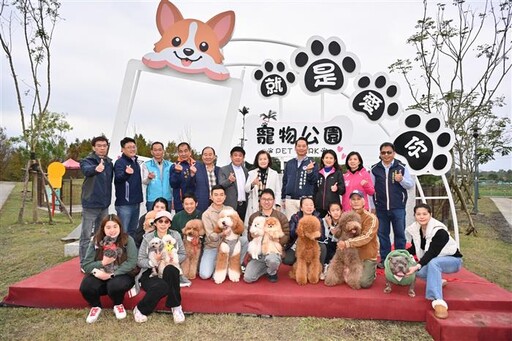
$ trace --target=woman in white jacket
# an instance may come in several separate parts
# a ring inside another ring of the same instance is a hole
[[[407,250],[413,255],[417,255],[419,261],[417,265],[410,267],[407,276],[417,271],[417,276],[426,280],[426,298],[433,301],[434,315],[438,318],[444,319],[448,317],[448,304],[443,300],[442,283],[442,273],[453,273],[460,270],[462,263],[462,255],[458,249],[456,241],[450,235],[446,226],[441,222],[433,218],[430,206],[426,204],[419,204],[414,207],[415,222],[408,226],[405,232],[407,241],[412,241],[412,246]]]
[[[281,181],[279,180],[279,176],[277,172],[271,168],[272,162],[270,154],[266,150],[261,150],[256,154],[253,166],[255,168],[248,172],[247,180],[245,186],[245,190],[248,194],[248,203],[245,223],[247,225],[250,215],[260,210],[259,203],[259,198],[264,189],[269,188],[273,190],[275,194],[275,198],[281,198]],[[276,205],[275,210],[280,206]]]

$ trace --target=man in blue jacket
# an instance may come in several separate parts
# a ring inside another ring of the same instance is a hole
[[[176,213],[183,210],[183,205],[182,201],[185,194],[195,192],[195,176],[197,170],[195,166],[196,162],[192,157],[192,150],[188,142],[181,142],[178,146],[178,160],[170,166],[170,185],[173,191],[173,195],[174,209]]]
[[[282,191],[281,193],[283,205],[282,205],[289,220],[293,214],[297,213],[300,209],[300,198],[306,196],[313,196],[314,187],[318,178],[318,165],[311,159],[307,157],[308,147],[308,143],[306,137],[299,137],[295,143],[295,149],[297,157],[288,161],[285,167],[282,182]]]
[[[405,209],[408,196],[407,190],[413,188],[414,182],[405,164],[395,159],[395,148],[392,143],[386,142],[380,146],[380,162],[372,166],[371,175],[375,188],[375,193],[373,199],[379,223],[379,228],[378,233],[380,245],[380,253],[381,263],[378,264],[379,268],[383,268],[383,262],[391,250],[390,231],[390,222],[393,226],[394,240],[395,249],[405,249],[406,242],[405,233]]]
[[[111,203],[112,190],[113,168],[112,160],[107,157],[109,143],[107,138],[103,136],[93,137],[91,142],[93,151],[86,157],[80,161],[80,167],[84,177],[84,181],[82,187],[81,201],[82,205],[82,216],[81,233],[79,243],[79,251],[80,265],[82,268],[82,262],[85,257],[92,235],[95,234],[102,221],[108,214],[108,208]]]
[[[151,145],[151,153],[153,158],[144,162],[141,166],[142,182],[146,187],[146,208],[148,212],[152,210],[155,199],[162,197],[166,199],[171,207],[172,197],[172,191],[169,180],[170,174],[171,162],[164,159],[164,155],[165,151],[163,143],[159,142],[153,142]]]
[[[134,237],[138,222],[140,210],[140,204],[143,200],[142,188],[141,169],[136,157],[137,149],[135,140],[126,136],[120,141],[122,152],[121,157],[115,162],[114,169],[114,180],[116,197],[115,206],[118,215],[123,225],[123,229],[131,236]]]

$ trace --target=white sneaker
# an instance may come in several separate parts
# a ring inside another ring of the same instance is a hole
[[[319,279],[321,280],[325,280],[329,264],[328,266],[328,264],[324,264],[323,270],[321,274],[320,275]]]
[[[115,315],[118,320],[126,318],[126,311],[123,305],[124,304],[119,304],[121,305],[114,305],[113,310],[115,314]]]
[[[102,310],[102,308],[98,307],[92,307],[86,319],[87,324],[88,323],[92,323],[96,322]]]
[[[180,275],[180,287],[190,287],[192,283],[190,280],[183,275]]]
[[[147,321],[147,316],[142,314],[138,309],[136,305],[133,310],[133,313],[135,322],[139,323],[143,323]]]
[[[174,322],[175,323],[177,324],[182,323],[185,321],[185,317],[181,306],[176,307],[172,308],[172,311]]]

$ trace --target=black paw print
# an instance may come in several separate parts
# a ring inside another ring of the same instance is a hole
[[[454,143],[454,135],[452,130],[445,127],[443,118],[439,115],[414,112],[409,114],[402,120],[400,130],[395,135],[394,144],[396,149],[396,153],[406,159],[412,174],[419,175],[429,173],[437,175],[445,174],[451,167],[452,160],[449,152]]]
[[[380,73],[373,76],[366,74],[360,76],[355,83],[355,90],[350,99],[351,107],[354,111],[364,113],[368,119],[374,122],[380,120],[385,112],[390,118],[395,117],[400,110],[400,106],[397,100],[399,89],[397,84],[389,81],[384,73]]]
[[[314,36],[309,39],[306,47],[295,50],[292,56],[291,60],[293,67],[298,69],[302,77],[302,81],[301,85],[304,91],[309,93],[316,94],[324,90],[335,93],[338,93],[344,90],[347,84],[345,77],[353,77],[358,73],[359,67],[359,62],[357,58],[354,54],[346,52],[344,43],[338,37],[332,37],[327,40],[317,36]]]
[[[270,97],[274,95],[279,96],[285,96],[288,92],[289,84],[293,84],[296,78],[294,73],[289,69],[283,61],[278,61],[274,62],[270,60],[266,60],[263,64],[263,69],[258,68],[253,73],[253,78],[257,81],[261,81],[260,88],[259,90],[261,95],[265,97]]]

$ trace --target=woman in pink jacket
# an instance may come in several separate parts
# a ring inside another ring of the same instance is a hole
[[[342,197],[342,207],[343,211],[350,211],[351,209],[349,195],[355,190],[359,190],[366,194],[365,201],[365,209],[369,211],[368,197],[373,195],[375,191],[373,182],[369,173],[363,166],[363,161],[361,155],[357,152],[351,151],[346,158],[345,164],[347,168],[347,171],[344,175],[344,179],[346,191]]]

